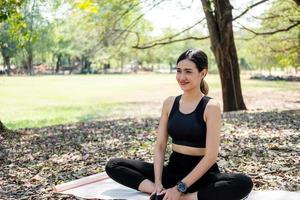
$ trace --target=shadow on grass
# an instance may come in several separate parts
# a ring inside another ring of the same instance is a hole
[[[2,147],[6,150],[7,154],[6,159],[1,161],[1,175],[3,182],[2,190],[7,192],[4,194],[0,194],[3,198],[18,198],[26,194],[47,195],[52,186],[62,182],[66,182],[103,171],[107,160],[112,157],[124,157],[152,161],[152,149],[155,139],[155,131],[158,126],[159,118],[145,117],[147,118],[128,118],[113,120],[107,120],[87,122],[82,122],[38,128],[26,129],[36,134],[35,135],[27,136],[17,141],[1,141]],[[227,123],[231,123],[237,125],[245,123],[248,129],[266,128],[268,124],[274,128],[280,130],[288,129],[294,131],[299,134],[299,126],[300,110],[290,110],[279,112],[261,112],[257,113],[235,112],[225,113],[223,117]],[[245,149],[256,145],[257,140],[249,140]],[[37,174],[44,178],[37,183],[32,180]],[[239,145],[237,140],[229,148]],[[273,138],[272,132],[268,132],[267,137]],[[9,192],[10,188],[18,188],[17,191]],[[41,192],[40,187],[47,188],[47,191]],[[296,140],[290,139],[292,146]],[[244,154],[251,152],[238,152]],[[254,132],[259,137],[259,133]],[[32,183],[27,185],[23,183]]]
[[[299,131],[300,127],[300,109],[295,109],[297,110],[274,111],[262,112],[251,113],[245,112],[230,112],[224,113],[223,118],[226,119],[227,123],[237,123],[242,125],[244,124],[249,128],[257,129],[258,128],[263,128],[284,129],[291,129],[295,131]]]

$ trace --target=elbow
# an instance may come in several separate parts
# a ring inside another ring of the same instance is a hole
[[[218,157],[218,153],[212,153],[210,154],[205,154],[205,156],[204,157],[212,163],[218,162],[217,161]]]
[[[161,143],[157,142],[156,141],[155,147],[155,151],[164,152],[166,148],[166,144]]]

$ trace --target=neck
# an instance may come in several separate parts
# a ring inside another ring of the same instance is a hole
[[[185,91],[184,92],[182,96],[185,101],[194,101],[199,99],[203,97],[201,96],[205,96],[204,95],[198,88],[197,90]]]

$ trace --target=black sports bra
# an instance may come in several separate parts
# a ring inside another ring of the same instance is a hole
[[[208,102],[212,98],[207,96],[203,96],[197,106],[195,110],[191,113],[185,114],[179,111],[179,102],[182,95],[180,95],[175,98],[169,117],[167,128],[168,133],[172,139],[172,143],[182,145],[188,146],[192,147],[205,148],[206,144],[206,123],[203,118],[204,110]]]

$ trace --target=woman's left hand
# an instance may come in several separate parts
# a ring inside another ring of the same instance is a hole
[[[180,197],[182,193],[177,190],[176,186],[173,187],[165,190],[163,190],[160,194],[159,192],[159,196],[161,194],[165,194],[163,200],[179,200]]]

